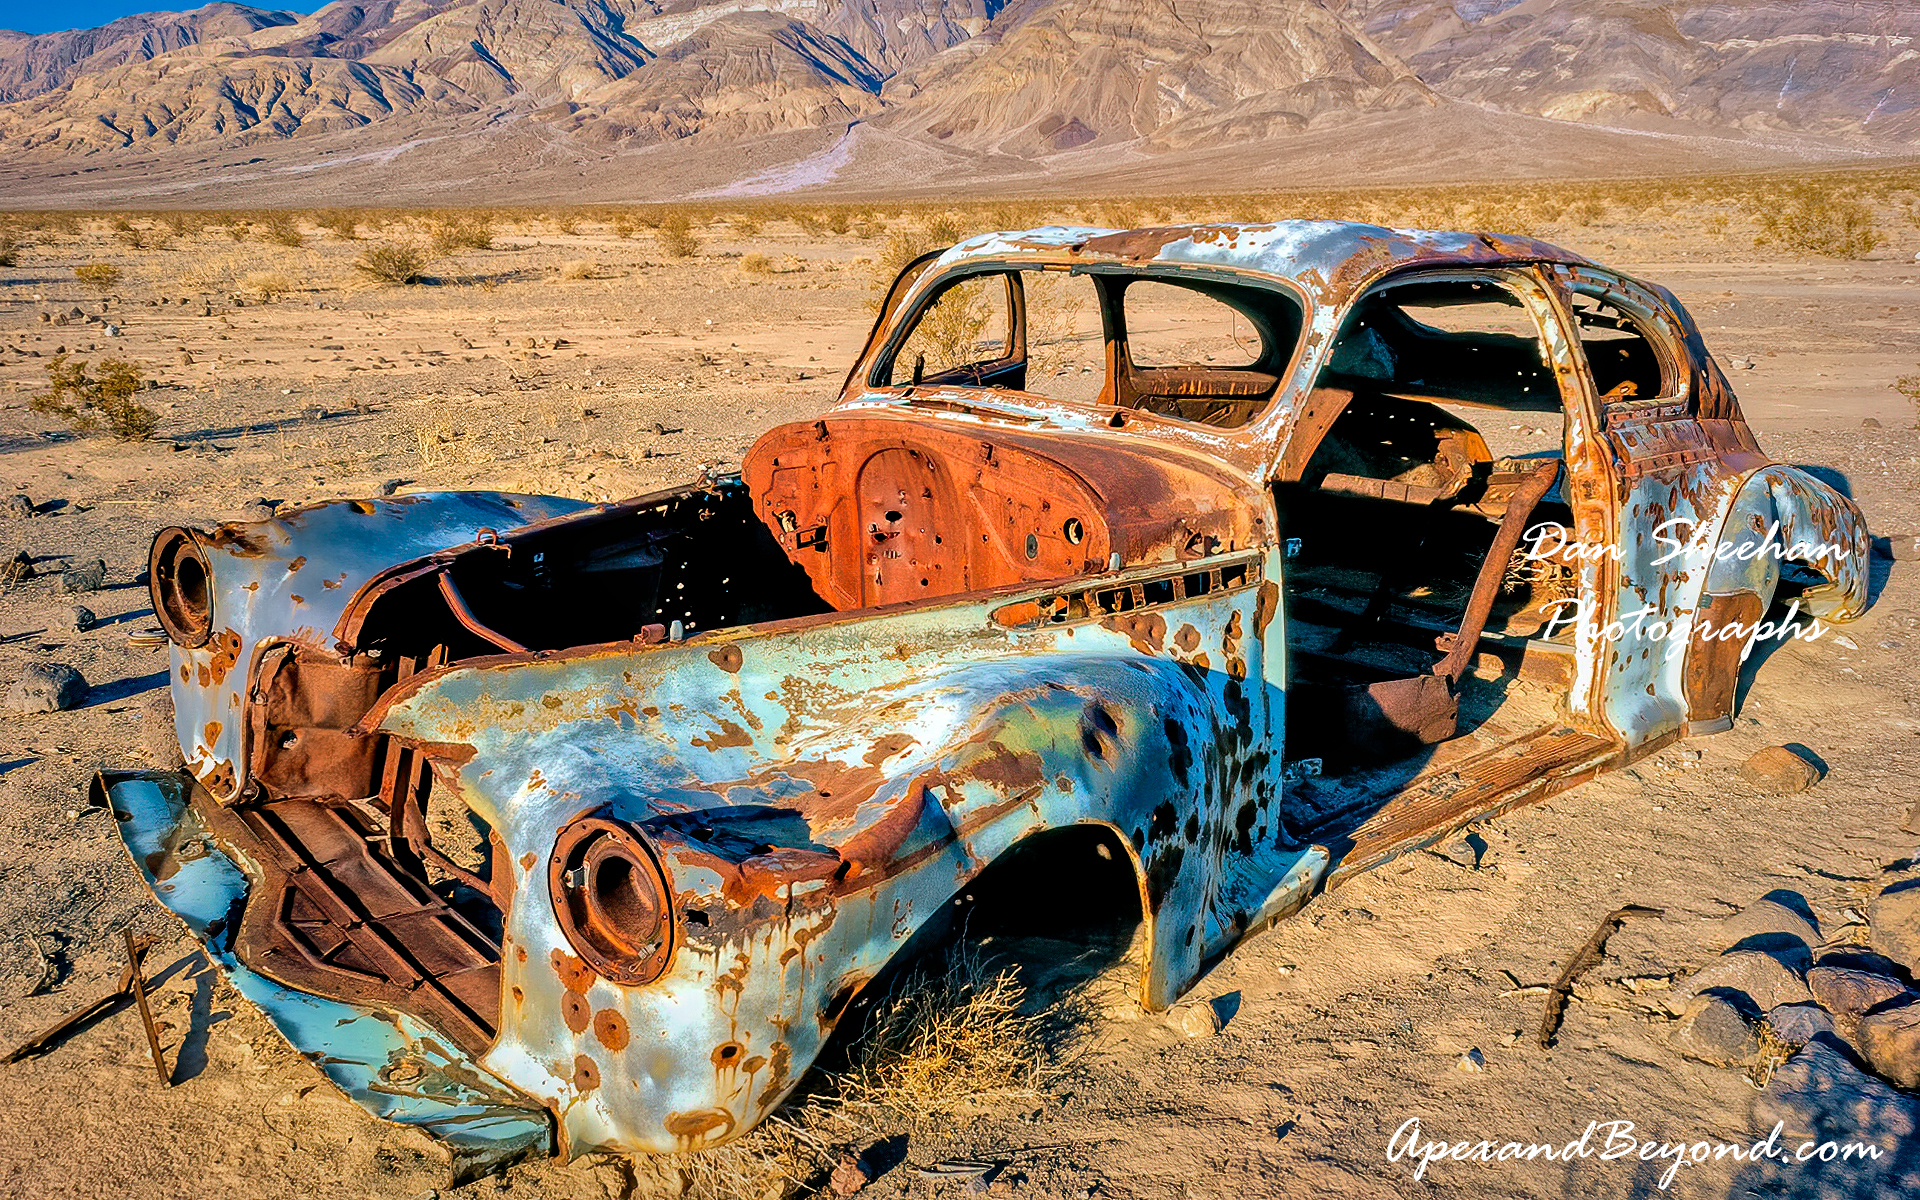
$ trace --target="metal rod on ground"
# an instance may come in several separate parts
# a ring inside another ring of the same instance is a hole
[[[19,1062],[49,1049],[53,1043],[64,1035],[104,1015],[130,993],[135,972],[132,966],[125,970],[118,986],[113,991],[66,1015],[21,1045],[0,1061],[10,1064]],[[152,939],[143,937],[137,941],[136,947],[142,954],[151,944]]]
[[[147,996],[146,983],[139,970],[137,949],[131,929],[123,929],[129,964],[133,994],[139,1010],[155,1069],[164,1087],[170,1087],[172,1082],[161,1048],[158,1031],[153,1018]]]

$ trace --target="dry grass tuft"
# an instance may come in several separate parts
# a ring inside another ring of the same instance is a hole
[[[1920,374],[1898,377],[1891,386],[1898,392],[1916,406],[1916,410],[1920,410]]]
[[[1768,196],[1755,203],[1754,214],[1762,230],[1756,245],[1775,244],[1793,251],[1842,258],[1862,258],[1886,240],[1878,228],[1872,207],[1834,188],[1805,183],[1792,187],[1781,201]]]
[[[949,1125],[1009,1100],[1039,1100],[1062,1071],[1062,1046],[1084,1018],[1074,1002],[1033,1012],[1015,966],[994,966],[975,945],[961,944],[933,965],[906,972],[872,1006],[841,1071],[821,1070],[808,1086],[747,1135],[714,1150],[671,1156],[667,1163],[684,1196],[696,1200],[792,1197],[822,1176],[844,1151],[870,1145],[892,1128],[924,1129],[935,1123]]]
[[[755,252],[745,255],[741,260],[741,269],[748,274],[766,275],[772,273],[772,264],[768,257],[762,253]]]
[[[294,214],[282,212],[273,212],[261,216],[253,225],[263,239],[277,245],[297,248],[305,244],[305,236]]]
[[[240,283],[241,290],[269,304],[275,299],[298,290],[296,282],[284,273],[277,271],[253,271],[246,274]]]
[[[82,265],[74,268],[75,277],[83,284],[98,291],[105,292],[117,285],[122,280],[122,273],[119,268],[111,264],[95,262]]]
[[[495,245],[494,216],[486,211],[460,214],[442,214],[429,221],[428,229],[435,256],[444,256],[464,249],[491,250]]]
[[[571,260],[562,264],[559,271],[561,279],[573,281],[588,280],[596,277],[600,269],[598,263],[588,260]]]

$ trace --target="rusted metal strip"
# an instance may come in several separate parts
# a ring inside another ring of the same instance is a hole
[[[471,633],[510,653],[527,653],[526,646],[493,630],[479,621],[470,610],[447,571],[443,569],[438,576],[438,589],[456,620]]]
[[[1528,518],[1552,485],[1560,469],[1560,461],[1555,459],[1543,464],[1528,475],[1511,500],[1476,580],[1456,641],[1446,656],[1432,672],[1457,685],[1478,648],[1479,636],[1490,614],[1509,560],[1517,547]]]
[[[1541,1049],[1551,1049],[1555,1043],[1555,1036],[1562,1020],[1567,1002],[1577,979],[1602,961],[1607,940],[1631,916],[1663,917],[1665,910],[1641,905],[1627,905],[1610,913],[1568,963],[1548,992],[1538,1038]]]
[[[49,1050],[66,1035],[108,1014],[131,993],[137,966],[131,963],[123,972],[119,983],[114,990],[61,1018],[26,1041],[1,1060],[8,1064],[20,1062]],[[149,949],[154,939],[144,936],[134,940],[135,961]]]
[[[148,999],[146,980],[142,977],[139,966],[140,952],[131,929],[122,929],[128,961],[127,978],[139,1011],[154,1067],[163,1087],[172,1087],[172,1078],[164,1057],[157,1028]]]

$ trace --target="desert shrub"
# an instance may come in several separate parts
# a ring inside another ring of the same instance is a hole
[[[663,218],[654,234],[656,241],[664,252],[674,257],[689,257],[699,251],[700,243],[692,231],[691,219],[684,212],[674,212]]]
[[[316,223],[340,240],[347,241],[358,240],[360,220],[359,213],[347,210],[327,210],[317,215]]]
[[[297,284],[286,274],[276,271],[254,271],[246,274],[241,283],[241,288],[264,302],[268,302],[297,290]]]
[[[1841,258],[1860,258],[1884,242],[1869,205],[1832,189],[1806,182],[1790,189],[1785,196],[1757,200],[1754,215],[1761,228],[1755,245],[1774,244],[1792,251]]]
[[[846,235],[852,227],[853,221],[853,215],[850,210],[843,207],[836,207],[827,213],[825,223],[828,230],[835,235]]]
[[[95,262],[82,265],[74,268],[76,278],[84,285],[102,292],[109,290],[118,284],[122,277],[121,271],[111,264]]]
[[[295,217],[291,213],[275,212],[263,216],[257,223],[255,227],[264,240],[283,246],[298,247],[304,245],[305,237]]]
[[[765,254],[756,252],[745,255],[741,261],[741,269],[748,274],[769,274],[772,270],[771,262]]]
[[[12,233],[0,233],[0,267],[14,267],[18,265],[20,251],[23,245]]]
[[[29,401],[33,411],[62,417],[79,433],[108,432],[121,440],[136,441],[149,437],[158,424],[159,416],[135,399],[145,380],[135,365],[115,358],[101,361],[97,375],[89,375],[86,361],[73,362],[65,352],[57,354],[47,365],[50,389]]]
[[[1920,410],[1920,374],[1898,377],[1891,386],[1916,406],[1916,410]]]
[[[357,258],[354,264],[354,269],[382,283],[398,285],[416,284],[422,282],[422,274],[429,260],[425,250],[418,242],[404,241],[381,243],[370,247]]]
[[[578,229],[579,219],[576,213],[569,211],[564,211],[552,215],[549,219],[556,231],[564,235],[573,235]]]
[[[570,280],[574,281],[592,279],[598,272],[598,264],[588,260],[571,260],[564,263],[560,269],[560,277],[565,280]]]
[[[791,212],[790,217],[802,232],[810,236],[818,236],[826,231],[826,222],[817,210],[797,208]]]
[[[113,220],[110,229],[114,236],[133,249],[146,249],[148,242],[146,232],[125,218],[121,217]]]
[[[202,231],[208,223],[205,214],[182,210],[175,210],[163,214],[161,219],[171,233],[177,237],[190,237]]]
[[[429,231],[434,253],[443,256],[464,249],[489,250],[494,248],[494,224],[492,215],[485,213],[464,213],[441,217],[430,222]]]
[[[751,238],[760,234],[762,230],[762,222],[752,214],[740,214],[732,218],[729,224],[733,234],[743,238]]]

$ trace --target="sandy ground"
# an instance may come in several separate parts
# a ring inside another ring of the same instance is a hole
[[[735,463],[758,430],[827,406],[868,323],[870,244],[772,230],[710,241],[696,259],[668,260],[644,240],[529,233],[441,265],[438,286],[375,289],[350,283],[351,245],[273,251],[205,235],[167,250],[133,251],[99,234],[33,248],[0,282],[0,486],[26,491],[43,515],[0,521],[0,549],[26,548],[42,571],[104,558],[107,589],[73,598],[42,577],[0,594],[0,680],[38,659],[73,663],[95,689],[77,712],[0,721],[0,1044],[9,1045],[118,979],[120,928],[158,935],[159,1015],[182,1082],[159,1089],[134,1015],[119,1014],[41,1058],[0,1069],[0,1194],[15,1196],[415,1197],[440,1184],[414,1139],[362,1116],[220,983],[141,885],[105,816],[82,807],[91,771],[137,761],[142,699],[163,682],[164,650],[130,647],[127,634],[151,623],[145,588],[133,582],[156,526],[230,519],[257,497],[296,502],[403,487],[483,486],[608,498],[691,477],[706,463]],[[1753,1088],[1743,1076],[1672,1054],[1652,998],[1618,981],[1683,974],[1717,952],[1713,922],[1772,889],[1792,889],[1835,924],[1920,842],[1901,822],[1920,794],[1912,768],[1920,726],[1920,583],[1910,562],[1877,563],[1875,609],[1840,636],[1780,649],[1759,668],[1736,728],[1562,796],[1479,828],[1487,847],[1478,869],[1419,853],[1362,878],[1229,956],[1198,985],[1233,1015],[1218,1037],[1188,1040],[1161,1019],[1105,1010],[1052,1100],[992,1105],[981,1118],[908,1139],[911,1160],[994,1155],[1013,1162],[1001,1189],[1043,1197],[1655,1195],[1655,1167],[1628,1163],[1444,1164],[1416,1184],[1408,1164],[1386,1162],[1387,1140],[1411,1116],[1433,1137],[1566,1142],[1592,1121],[1632,1120],[1645,1137],[1753,1141]],[[1671,286],[1697,315],[1715,352],[1755,362],[1730,374],[1765,448],[1843,475],[1878,534],[1920,534],[1920,431],[1892,380],[1920,369],[1920,274],[1911,245],[1876,263],[1799,260],[1689,242],[1656,229],[1600,229],[1560,235],[1581,250]],[[69,437],[26,405],[58,346],[90,359],[120,354],[159,380],[160,439],[140,446]],[[654,1194],[650,1171],[599,1160],[530,1165],[445,1195],[592,1199]],[[1663,907],[1665,919],[1629,922],[1579,990],[1555,1051],[1534,1045],[1540,999],[1502,993],[1551,979],[1603,914],[1627,902]],[[1813,791],[1786,798],[1758,795],[1736,771],[1752,750],[1788,741],[1812,747],[1831,772]],[[270,303],[234,304],[218,273],[285,272],[294,290]],[[1731,1165],[1687,1166],[1669,1194],[1719,1197],[1739,1189]],[[73,281],[76,262],[119,262],[127,277],[106,303]],[[931,1186],[897,1169],[869,1194],[932,1196]],[[61,633],[59,618],[77,599],[102,618],[88,633]],[[782,273],[747,274],[736,255],[764,251]],[[601,278],[561,279],[567,261],[592,262]],[[1456,1068],[1476,1048],[1484,1071]]]

